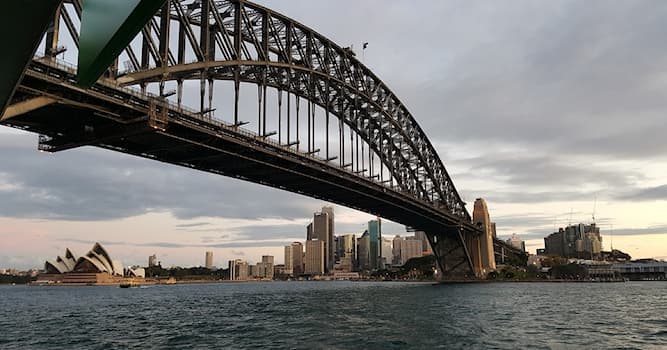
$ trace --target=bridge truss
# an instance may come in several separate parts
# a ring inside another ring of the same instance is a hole
[[[92,145],[255,182],[323,199],[382,216],[426,232],[444,273],[473,272],[470,248],[466,243],[480,231],[472,222],[463,202],[436,151],[415,119],[391,90],[359,60],[350,48],[341,47],[306,26],[264,7],[242,0],[170,0],[147,24],[93,88],[85,90],[76,87],[73,67],[64,66],[56,59],[58,55],[74,52],[78,46],[78,29],[82,8],[80,0],[68,0],[63,3],[44,39],[44,56],[33,60],[11,105],[0,121],[4,124],[40,133],[40,149],[52,152],[87,145]],[[52,115],[62,116],[56,122]]]

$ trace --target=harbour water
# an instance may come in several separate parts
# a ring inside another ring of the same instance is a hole
[[[161,285],[123,289],[116,287],[54,287],[0,286],[0,349],[80,348],[93,349],[157,348],[306,349],[667,349],[667,282],[587,283],[500,283],[446,284],[383,282],[271,282],[267,283],[228,283],[193,285]]]

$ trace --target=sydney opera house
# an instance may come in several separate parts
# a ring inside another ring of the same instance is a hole
[[[144,277],[143,269],[134,270],[130,269],[124,270],[121,262],[117,260],[113,260],[105,248],[100,243],[95,243],[92,249],[84,255],[77,258],[69,249],[66,249],[64,257],[59,255],[55,260],[46,261],[44,267],[44,273],[38,277],[38,283],[92,284],[115,284],[125,282],[124,276],[133,277]]]

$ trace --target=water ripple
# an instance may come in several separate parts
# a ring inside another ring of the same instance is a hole
[[[50,287],[0,286],[0,349],[88,348],[99,349],[191,348],[196,349],[224,348],[301,349],[571,349],[591,348],[612,349],[667,349],[667,284],[658,282],[603,284],[530,283],[466,284],[435,285],[414,283],[318,282],[264,283],[153,286],[149,288],[124,289],[109,287]]]

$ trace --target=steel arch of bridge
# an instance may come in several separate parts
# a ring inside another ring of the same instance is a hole
[[[397,186],[417,198],[428,201],[462,219],[471,220],[463,202],[436,151],[421,128],[405,106],[383,82],[356,58],[350,49],[341,47],[304,25],[264,7],[245,1],[213,1],[169,0],[158,16],[152,19],[142,31],[142,49],[138,57],[130,47],[125,51],[130,59],[130,71],[120,72],[115,68],[109,73],[124,85],[143,85],[150,83],[160,83],[162,94],[165,81],[178,81],[179,104],[181,100],[183,80],[198,80],[202,81],[200,94],[201,110],[211,109],[212,84],[213,80],[229,80],[235,83],[235,100],[234,123],[238,124],[239,85],[242,81],[257,84],[262,90],[271,87],[304,98],[326,110],[327,121],[330,114],[342,121],[369,145],[396,181]],[[172,40],[170,26],[178,24],[177,40]],[[205,83],[209,84],[209,105],[205,100]],[[194,55],[196,62],[186,62],[186,54]],[[207,17],[209,25],[202,25]]]
[[[63,51],[58,32],[61,25],[67,29],[74,45],[78,47],[77,15],[81,19],[81,0],[65,0],[45,38],[45,57],[33,60],[19,89],[10,113],[0,117],[0,123],[47,135],[40,139],[40,150],[55,151],[86,145],[93,145],[289,190],[380,215],[425,231],[443,271],[473,270],[473,258],[479,254],[476,241],[481,229],[474,225],[438,154],[414,118],[391,90],[356,58],[352,50],[339,46],[300,23],[261,6],[242,0],[171,0],[153,17],[97,83],[89,89],[81,89],[74,84],[75,76],[72,69],[60,66],[54,58]],[[239,113],[240,85],[257,85],[258,109],[257,133],[250,133],[242,127]],[[228,124],[215,118],[213,105],[213,89],[217,80],[233,85],[233,121]],[[315,148],[315,105],[326,115],[326,157],[315,156],[320,150]],[[278,92],[278,133],[267,132],[267,87]],[[184,81],[200,81],[198,112],[182,107]],[[308,102],[308,146],[299,145],[299,99]],[[329,153],[329,117],[339,124],[339,163]],[[347,163],[343,124],[350,130],[349,156],[354,158],[353,131],[357,139],[357,164]],[[368,145],[369,160],[379,159],[379,172],[363,168],[364,144]],[[296,140],[290,136],[290,103],[293,99],[296,104]],[[287,96],[287,134],[284,139],[280,105],[285,92]],[[306,180],[323,188],[300,189],[299,180]],[[71,113],[73,117],[62,121],[48,117],[53,114]],[[175,105],[166,89],[170,84],[176,85]],[[273,169],[281,172],[270,179],[261,177]],[[125,71],[118,69],[120,59],[128,59]],[[158,96],[146,94],[147,89],[157,86]],[[224,163],[224,160],[243,160],[249,164]],[[359,167],[359,137],[362,145],[362,163]],[[143,91],[127,90],[121,86],[138,86]],[[390,180],[381,179],[386,170]]]

